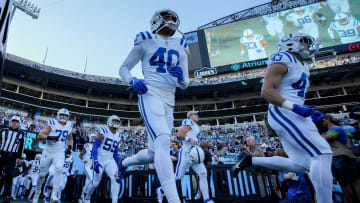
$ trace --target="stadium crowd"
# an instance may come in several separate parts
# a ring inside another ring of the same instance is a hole
[[[80,73],[58,68],[53,67],[42,64],[26,59],[11,54],[7,54],[7,59],[11,60],[36,69],[75,78],[83,80],[87,80],[93,82],[97,82],[113,84],[120,85],[128,85],[119,78],[110,77],[102,76],[98,76],[84,73]],[[265,67],[260,68],[252,69],[251,70],[239,71],[231,73],[218,75],[202,78],[190,78],[190,85],[194,86],[203,85],[213,85],[237,81],[241,81],[256,78],[263,78],[265,71]],[[344,55],[339,55],[335,58],[328,60],[324,60],[313,62],[308,63],[310,69],[315,69],[328,67],[339,66],[347,64],[358,63],[360,60],[360,54],[346,54]],[[244,82],[243,85],[247,85]]]

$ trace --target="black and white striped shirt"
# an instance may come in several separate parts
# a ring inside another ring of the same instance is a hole
[[[24,131],[20,130],[21,129],[14,130],[10,128],[4,128],[0,130],[0,152],[3,153],[10,153],[16,155],[17,158],[20,158],[23,152],[24,144],[24,138],[25,134]]]

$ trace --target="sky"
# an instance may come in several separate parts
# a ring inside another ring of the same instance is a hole
[[[31,60],[42,63],[47,49],[48,49],[45,65],[83,73],[87,57],[86,73],[96,75],[115,77],[119,77],[118,71],[120,66],[132,48],[135,37],[138,32],[150,30],[150,19],[156,10],[167,8],[176,11],[180,19],[180,31],[185,32],[194,31],[200,26],[242,10],[268,2],[271,0],[182,0],[177,1],[163,0],[89,0],[30,0],[41,9],[39,19],[34,19],[17,9],[10,26],[7,48],[7,52]],[[141,67],[139,63],[132,71],[132,75],[142,78]]]

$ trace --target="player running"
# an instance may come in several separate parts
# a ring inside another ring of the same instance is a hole
[[[359,21],[352,16],[347,15],[349,14],[343,13],[338,13],[334,18],[335,21],[331,22],[328,28],[328,32],[330,37],[334,42],[338,42],[338,39],[334,36],[335,31],[338,35],[340,39],[341,44],[346,44],[348,43],[360,41],[360,39],[358,31],[360,29],[360,25]]]
[[[119,168],[122,176],[127,166],[140,164],[155,163],[157,173],[162,187],[169,202],[180,202],[176,187],[172,161],[170,158],[170,142],[171,130],[173,127],[173,111],[175,103],[175,91],[177,86],[183,89],[187,88],[189,83],[188,64],[188,58],[189,50],[185,39],[172,37],[178,29],[180,23],[178,15],[173,11],[167,9],[156,12],[151,19],[151,29],[152,33],[145,31],[138,34],[134,42],[134,46],[127,58],[126,58],[119,71],[123,80],[129,83],[132,88],[138,93],[139,105],[139,109],[147,129],[149,140],[149,148],[139,151],[136,155],[123,159],[119,159]],[[144,79],[138,79],[131,75],[130,71],[141,59]]]
[[[177,134],[177,138],[183,140],[183,146],[181,150],[180,150],[178,162],[176,168],[176,180],[181,180],[190,167],[192,168],[199,177],[199,184],[202,195],[205,203],[213,202],[209,197],[209,187],[207,179],[207,171],[203,162],[199,163],[193,161],[190,155],[191,149],[199,144],[200,140],[199,141],[200,129],[197,123],[199,120],[199,116],[197,111],[189,111],[187,114],[187,119],[182,121],[182,125]]]
[[[30,170],[29,171],[29,176],[31,180],[32,186],[32,188],[28,196],[28,199],[30,199],[33,195],[36,189],[38,179],[40,170],[40,166],[41,154],[36,154],[35,157],[36,158],[32,161]]]
[[[107,123],[107,127],[100,127],[98,130],[98,134],[94,142],[91,155],[93,160],[93,168],[94,172],[93,179],[88,187],[88,192],[86,195],[86,202],[89,202],[93,192],[98,186],[102,178],[104,171],[111,180],[111,188],[112,202],[117,203],[118,201],[120,187],[119,183],[117,162],[118,156],[118,144],[121,139],[121,135],[119,130],[120,126],[120,119],[117,115],[113,115],[108,118]]]
[[[279,39],[280,39],[285,35],[283,31],[283,23],[281,19],[280,18],[280,13],[278,12],[274,12],[276,13],[273,13],[262,16],[263,20],[264,21],[266,25],[266,29],[268,33],[272,36],[278,35]]]
[[[290,23],[294,24],[298,29],[298,32],[304,33],[309,35],[316,39],[320,38],[319,37],[319,31],[318,26],[314,21],[313,16],[315,15],[323,17],[322,14],[320,14],[314,10],[309,7],[302,6],[304,7],[298,7],[293,9],[293,12],[292,12],[286,16],[286,20]]]
[[[293,33],[285,36],[278,44],[278,48],[279,52],[271,56],[268,61],[268,64],[261,93],[264,98],[270,102],[268,113],[268,121],[271,127],[277,134],[289,158],[285,158],[277,156],[271,157],[252,157],[243,152],[239,155],[240,160],[234,167],[234,176],[237,176],[240,170],[250,166],[258,166],[270,168],[276,170],[290,171],[297,173],[303,173],[309,169],[311,180],[316,192],[316,198],[319,203],[327,203],[332,202],[332,183],[333,179],[331,171],[332,152],[329,145],[324,138],[320,136],[316,127],[312,120],[317,121],[321,120],[324,115],[320,112],[312,109],[312,106],[304,105],[306,93],[310,85],[309,80],[310,75],[308,66],[302,60],[308,57],[310,47],[315,46],[314,40],[311,36],[301,33]]]
[[[245,49],[246,47],[247,51],[248,59],[250,60],[254,60],[258,59],[267,58],[267,56],[265,50],[269,45],[267,41],[263,39],[263,36],[259,34],[255,34],[251,29],[245,29],[243,33],[243,37],[240,38],[240,42],[241,56],[246,56]]]
[[[57,111],[57,120],[53,119],[49,119],[46,123],[46,127],[38,134],[38,139],[42,140],[46,140],[46,144],[44,149],[42,155],[40,163],[40,170],[39,179],[37,182],[37,186],[35,194],[33,199],[33,203],[37,203],[41,191],[41,187],[44,181],[45,177],[49,170],[49,168],[53,163],[55,172],[54,181],[53,191],[51,197],[52,202],[57,203],[58,201],[58,194],[60,191],[60,187],[62,175],[62,169],[64,164],[65,156],[64,150],[71,150],[73,142],[72,137],[72,131],[73,127],[70,121],[68,121],[70,114],[68,110],[64,108]]]

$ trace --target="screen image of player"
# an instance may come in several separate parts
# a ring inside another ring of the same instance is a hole
[[[211,67],[215,67],[266,58],[277,51],[277,44],[280,38],[286,34],[296,32],[301,32],[320,40],[322,44],[322,48],[360,41],[359,31],[360,27],[360,0],[329,0],[321,2],[274,13],[245,20],[205,29],[206,44],[208,52]]]
[[[189,67],[189,71],[192,72],[202,67],[200,52],[198,37],[198,35],[196,31],[195,32],[185,33],[185,35],[186,41],[189,47],[190,54],[188,59],[189,63],[188,65]]]

